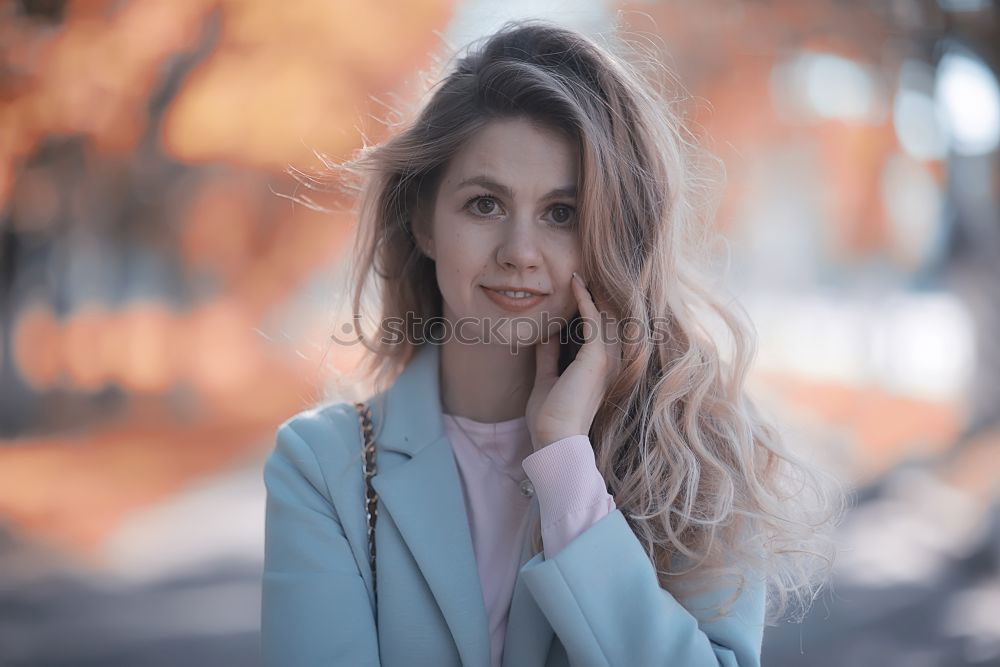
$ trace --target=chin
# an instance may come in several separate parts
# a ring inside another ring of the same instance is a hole
[[[505,333],[512,347],[525,348],[532,347],[541,341],[543,334],[540,316],[535,316],[521,315],[521,326],[516,328],[511,326],[506,327]]]

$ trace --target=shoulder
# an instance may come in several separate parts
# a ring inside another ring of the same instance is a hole
[[[306,409],[289,417],[277,427],[277,434],[293,433],[316,450],[330,449],[330,447],[324,448],[324,444],[332,444],[343,438],[346,433],[358,425],[357,413],[352,403],[345,402],[331,402]]]
[[[344,402],[320,405],[295,414],[277,426],[274,448],[264,463],[263,478],[266,494],[265,533],[265,568],[269,573],[271,587],[292,573],[326,572],[347,567],[337,559],[351,553],[358,568],[367,567],[367,529],[364,508],[364,484],[361,462],[361,437],[357,413],[352,404]],[[271,593],[275,599],[286,595]]]
[[[317,487],[335,488],[347,470],[353,470],[354,463],[360,465],[361,449],[361,440],[358,416],[353,404],[346,402],[334,402],[316,406],[302,411],[289,417],[276,428],[274,449],[268,458],[265,470],[280,462],[295,467]]]

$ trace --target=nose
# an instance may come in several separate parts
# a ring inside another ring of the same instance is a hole
[[[532,220],[512,220],[505,231],[497,251],[496,256],[498,263],[507,268],[517,270],[523,270],[537,268],[541,262],[541,250],[537,236],[538,232]]]

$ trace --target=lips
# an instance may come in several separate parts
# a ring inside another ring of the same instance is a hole
[[[483,286],[489,289],[499,292],[526,292],[537,295],[545,295],[545,292],[535,289],[527,287],[499,286],[488,287],[490,286]]]
[[[484,292],[488,298],[503,309],[513,312],[521,312],[535,307],[543,301],[547,295],[539,293],[535,290],[515,290],[531,292],[530,296],[519,298],[508,296],[494,289],[485,286],[481,286]]]

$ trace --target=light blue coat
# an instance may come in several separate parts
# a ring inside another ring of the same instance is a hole
[[[374,622],[358,418],[351,403],[330,404],[297,414],[277,428],[277,442],[263,470],[267,493],[261,639],[264,664],[277,667],[316,667],[327,665],[406,667],[459,665],[490,667],[490,641],[487,619],[457,467],[443,425],[439,388],[439,346],[425,343],[392,386],[369,402],[376,426],[378,474],[372,482],[380,497],[377,526],[378,633]],[[709,622],[713,603],[732,594],[726,589],[701,596],[692,605],[694,615],[658,584],[653,566],[618,508],[589,527],[550,560],[523,548],[505,636],[504,665],[517,666],[751,666],[760,664],[764,608],[764,585],[748,586],[730,616]],[[529,511],[538,516],[537,495]]]

